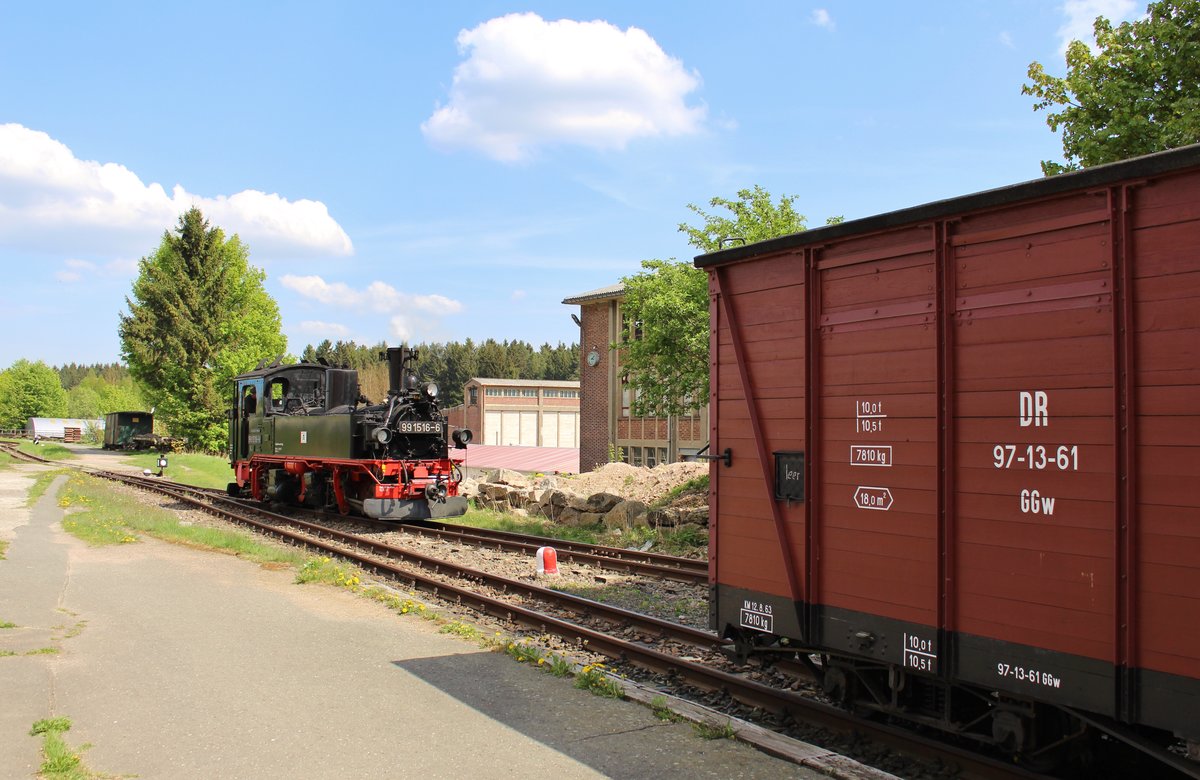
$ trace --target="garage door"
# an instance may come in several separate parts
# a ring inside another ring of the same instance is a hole
[[[484,429],[481,443],[491,445],[498,445],[501,441],[501,430],[502,422],[501,413],[497,411],[489,411],[485,413],[484,425]]]
[[[543,414],[542,426],[543,424],[542,433],[541,446],[548,447],[558,447],[558,432],[559,414],[547,412]]]
[[[558,447],[578,447],[578,413],[559,413],[558,428]]]

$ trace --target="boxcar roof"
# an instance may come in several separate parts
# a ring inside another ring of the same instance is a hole
[[[1028,181],[976,193],[808,230],[776,238],[697,256],[693,260],[697,267],[703,268],[737,261],[767,253],[821,243],[847,236],[869,233],[915,223],[1057,195],[1061,193],[1109,185],[1123,180],[1149,177],[1200,166],[1200,143],[1188,146],[1085,169],[1080,171]]]

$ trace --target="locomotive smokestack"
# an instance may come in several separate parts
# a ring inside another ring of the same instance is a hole
[[[403,347],[389,347],[386,352],[386,358],[388,362],[389,390],[388,391],[389,395],[393,396],[400,395],[402,391],[403,367],[408,350]]]

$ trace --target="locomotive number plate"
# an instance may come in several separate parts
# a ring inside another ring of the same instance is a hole
[[[437,422],[425,421],[402,421],[398,423],[398,432],[401,434],[432,434],[436,435],[441,434],[442,430],[441,424]]]

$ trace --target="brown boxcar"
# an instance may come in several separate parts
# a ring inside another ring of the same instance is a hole
[[[711,570],[714,628],[736,639],[741,650],[798,646],[823,655],[826,687],[845,699],[1032,753],[1079,725],[1130,724],[1200,742],[1200,145],[832,226],[695,258],[711,275],[711,452],[731,455],[711,466]]]

